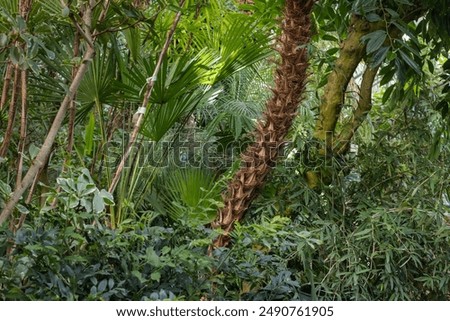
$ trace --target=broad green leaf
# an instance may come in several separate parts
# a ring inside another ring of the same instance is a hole
[[[379,48],[374,54],[372,58],[371,65],[372,68],[376,67],[382,63],[385,59],[389,51],[390,47],[386,46],[382,46],[384,47]]]
[[[103,280],[99,283],[97,287],[99,293],[100,292],[104,292],[106,290],[107,284],[108,281],[105,279]]]
[[[29,214],[30,211],[24,206],[20,204],[17,204],[16,207],[18,211],[22,214]]]
[[[387,36],[387,35],[386,31],[382,30],[377,30],[367,35],[362,38],[362,41],[367,41],[366,50],[367,54],[370,54],[374,52],[380,48],[384,42]]]
[[[153,248],[149,247],[146,251],[146,259],[147,263],[155,267],[159,267],[161,266],[161,262],[159,256],[158,256]]]
[[[40,150],[37,146],[32,143],[31,143],[29,147],[29,150],[30,158],[33,159],[36,157]]]
[[[161,276],[160,272],[156,272],[158,271],[151,273],[151,277],[150,275],[151,280],[153,280],[159,282],[161,277]]]
[[[102,198],[105,204],[110,205],[115,205],[113,195],[104,189],[102,189],[99,193],[99,194]]]
[[[103,212],[105,208],[105,204],[102,197],[101,197],[99,193],[95,193],[93,200],[93,210],[95,213],[99,213]]]
[[[80,201],[78,197],[76,195],[72,194],[70,194],[68,200],[68,204],[69,208],[74,208],[78,206],[79,205],[79,201]]]

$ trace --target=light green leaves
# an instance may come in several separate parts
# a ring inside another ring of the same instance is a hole
[[[79,210],[83,210],[88,213],[97,214],[103,212],[106,206],[114,205],[113,196],[104,189],[100,190],[98,189],[92,179],[88,170],[83,168],[80,175],[75,178],[70,177],[68,178],[57,178],[57,182],[61,190],[58,194],[57,197],[59,203],[68,210],[72,209]],[[50,208],[46,208],[48,211]]]

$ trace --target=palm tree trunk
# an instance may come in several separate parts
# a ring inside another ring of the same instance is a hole
[[[308,63],[307,50],[307,45],[310,39],[310,14],[315,0],[286,0],[282,25],[282,32],[276,47],[281,57],[281,61],[276,69],[273,96],[267,103],[263,120],[259,122],[254,134],[255,142],[241,155],[242,163],[241,168],[236,174],[228,186],[228,190],[224,196],[224,208],[219,211],[218,216],[211,226],[223,229],[223,234],[214,242],[214,246],[219,247],[228,245],[229,239],[229,234],[235,222],[241,220],[245,212],[257,194],[257,190],[263,183],[266,176],[275,164],[279,149],[296,116],[298,106],[306,84]]]

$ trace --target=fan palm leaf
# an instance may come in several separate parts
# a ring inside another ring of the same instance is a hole
[[[157,195],[157,199],[154,203],[156,208],[176,221],[193,226],[203,224],[210,223],[213,219],[219,203],[221,186],[216,183],[214,176],[208,171],[197,168],[186,168],[186,169],[167,170],[160,178],[159,182],[155,184],[154,191]]]

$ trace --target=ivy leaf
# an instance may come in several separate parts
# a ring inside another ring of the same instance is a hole
[[[146,251],[146,257],[147,263],[148,263],[155,267],[159,267],[161,264],[160,258],[159,257],[156,253],[154,249],[149,247]]]
[[[26,30],[27,26],[26,21],[22,18],[24,17],[18,16],[16,18],[18,28],[20,33],[22,33]]]
[[[29,210],[24,206],[20,204],[17,204],[16,207],[18,211],[22,214],[29,214]]]
[[[99,193],[99,194],[102,198],[105,204],[110,205],[114,205],[114,199],[111,193],[110,193],[104,189],[102,189]]]
[[[159,282],[161,277],[161,276],[160,272],[153,272],[150,277],[152,281],[153,280]]]

